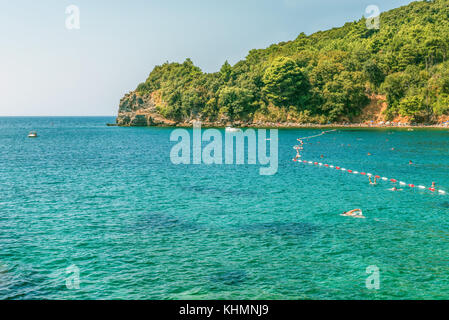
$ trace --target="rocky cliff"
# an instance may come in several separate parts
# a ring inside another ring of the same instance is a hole
[[[163,127],[178,126],[185,127],[192,126],[193,122],[197,120],[201,120],[204,127],[223,127],[227,125],[232,125],[244,127],[252,125],[252,121],[248,122],[236,121],[229,121],[229,118],[223,115],[217,119],[212,119],[204,118],[199,115],[195,117],[187,118],[180,121],[174,121],[163,116],[158,110],[157,105],[164,105],[164,104],[160,97],[158,92],[148,93],[140,93],[136,91],[132,91],[127,94],[120,100],[118,116],[116,122],[118,126],[158,126]]]
[[[176,122],[165,118],[157,112],[154,94],[142,94],[135,92],[131,92],[127,94],[120,100],[118,116],[116,121],[118,126],[172,126],[176,125]]]

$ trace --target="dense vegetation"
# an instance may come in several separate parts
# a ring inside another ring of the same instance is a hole
[[[385,114],[389,120],[397,116],[406,116],[413,122],[433,121],[438,115],[449,114],[449,0],[419,1],[381,14],[379,30],[367,28],[365,19],[323,32],[318,32],[308,36],[302,33],[294,40],[273,45],[266,49],[252,50],[245,59],[232,66],[227,61],[217,73],[204,73],[188,59],[183,63],[167,63],[154,68],[145,83],[140,84],[136,91],[141,94],[158,93],[161,98],[158,107],[159,112],[166,117],[175,120],[184,120],[198,117],[212,121],[219,119],[232,120],[318,122],[322,123],[353,119],[369,102],[369,97],[374,94],[385,94],[388,104]]]

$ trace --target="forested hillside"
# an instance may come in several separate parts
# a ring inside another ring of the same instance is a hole
[[[302,123],[308,122],[323,123],[353,120],[370,101],[370,96],[385,95],[388,106],[383,112],[387,120],[399,116],[406,117],[411,122],[433,122],[440,116],[449,113],[449,0],[413,2],[409,5],[381,14],[379,29],[368,29],[364,18],[356,22],[347,23],[342,27],[315,33],[309,36],[302,33],[294,40],[275,44],[266,49],[251,50],[246,58],[232,66],[226,61],[217,73],[203,73],[189,58],[183,63],[168,63],[155,67],[146,81],[138,86],[134,94],[139,97],[152,96],[157,113],[176,122],[184,122],[195,118],[209,121],[252,122],[260,120],[282,122],[288,121]]]

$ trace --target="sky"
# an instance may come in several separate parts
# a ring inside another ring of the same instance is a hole
[[[369,5],[377,5],[382,12],[410,3],[410,0],[197,0],[69,0],[0,0],[0,116],[113,116],[117,114],[119,101],[124,94],[135,89],[139,83],[143,82],[154,67],[167,61],[182,62],[188,57],[205,72],[216,72],[227,59],[232,65],[245,58],[250,49],[267,47],[271,44],[295,39],[302,31],[308,34],[338,26],[360,19]],[[72,12],[66,13],[66,8],[74,4],[79,10],[79,29],[68,29],[65,21],[74,22]]]

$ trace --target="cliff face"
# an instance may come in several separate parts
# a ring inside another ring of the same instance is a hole
[[[141,93],[133,91],[124,96],[120,101],[118,115],[116,122],[118,126],[159,126],[163,127],[178,126],[191,126],[195,120],[201,120],[204,126],[215,127],[220,127],[231,124],[228,117],[222,116],[217,119],[212,119],[204,118],[199,115],[195,117],[187,118],[180,121],[175,121],[167,118],[160,114],[156,107],[157,103],[164,104],[158,96],[159,92],[149,93]],[[251,123],[244,123],[241,121],[235,121],[231,123],[240,126],[246,126]]]
[[[150,94],[146,94],[142,95],[136,92],[131,92],[127,94],[120,100],[118,116],[116,121],[119,126],[173,126],[177,124],[173,121],[165,118],[157,112],[154,96]]]

